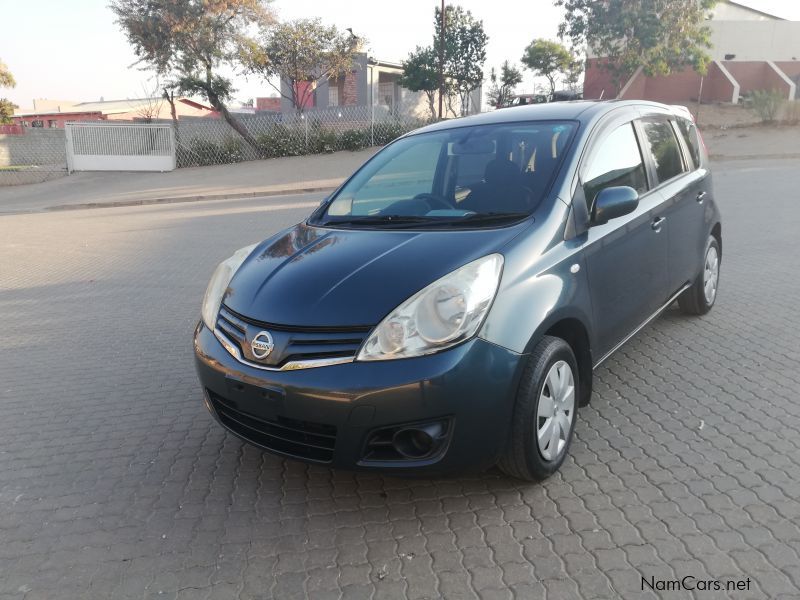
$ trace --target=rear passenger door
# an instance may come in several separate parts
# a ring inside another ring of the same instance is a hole
[[[681,129],[689,134],[694,133],[694,141],[698,143],[696,131],[692,131],[694,124],[687,120],[667,115],[648,115],[640,121],[643,145],[651,172],[651,178],[664,199],[664,215],[668,224],[668,267],[670,292],[673,293],[695,278],[700,267],[704,241],[703,228],[703,203],[705,199],[705,182],[708,172],[700,167],[701,155],[699,150],[693,155]],[[679,128],[678,121],[685,121]]]

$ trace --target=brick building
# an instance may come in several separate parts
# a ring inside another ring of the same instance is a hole
[[[172,119],[169,103],[161,97],[149,98],[76,103],[71,101],[35,100],[33,109],[16,109],[12,119],[14,124],[24,127],[49,128],[63,128],[66,122],[107,120],[140,121],[163,119]],[[177,117],[196,117],[219,116],[212,108],[189,98],[178,98],[175,103]]]
[[[391,112],[401,107],[403,111],[413,110],[424,114],[427,104],[423,92],[414,92],[399,85],[398,81],[403,71],[401,63],[375,59],[364,53],[358,53],[356,57],[351,71],[336,79],[320,81],[316,86],[305,107],[322,109],[340,106],[380,106]],[[282,81],[281,111],[286,112],[294,111],[292,103],[286,96],[291,96],[290,82]],[[480,112],[482,91],[479,87],[470,97],[470,113]],[[314,85],[301,81],[298,85]]]
[[[753,90],[766,89],[778,89],[789,99],[800,99],[797,88],[800,83],[800,22],[787,20],[731,0],[721,0],[708,16],[708,25],[711,30],[711,63],[705,76],[701,76],[689,67],[666,76],[648,77],[639,69],[617,89],[609,72],[602,67],[606,59],[591,53],[588,57],[584,85],[584,97],[588,99],[604,98],[645,99],[669,103],[692,102],[738,102],[743,95]]]

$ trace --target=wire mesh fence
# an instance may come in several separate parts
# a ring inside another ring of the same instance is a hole
[[[61,177],[67,174],[64,129],[21,128],[19,132],[0,135],[0,186],[7,186],[41,182]]]
[[[262,112],[254,114],[237,113],[233,117],[245,136],[220,118],[181,118],[175,133],[175,163],[179,168],[234,163],[249,160],[336,152],[342,150],[356,151],[372,146],[384,145],[412,130],[433,122],[427,104],[419,95],[411,95],[392,105],[383,104],[306,109],[303,113]],[[40,182],[67,175],[69,154],[74,162],[78,156],[89,153],[93,159],[113,158],[113,170],[138,170],[135,161],[140,160],[144,145],[151,150],[146,155],[163,154],[150,148],[161,147],[153,132],[148,129],[136,137],[111,135],[125,123],[102,122],[76,123],[91,134],[73,140],[71,155],[67,150],[67,139],[64,128],[20,128],[19,132],[8,134],[0,133],[0,186]],[[148,127],[172,127],[171,120],[159,120]],[[76,165],[74,170],[98,170],[99,166]],[[173,166],[155,170],[170,170]]]
[[[343,150],[355,151],[371,146],[384,145],[407,132],[429,123],[430,116],[418,100],[390,106],[385,105],[332,107],[321,109],[308,109],[302,113],[235,114],[234,118],[247,134],[248,140],[221,119],[193,119],[180,121],[177,136],[177,166],[182,167],[232,163],[254,159],[327,153]]]

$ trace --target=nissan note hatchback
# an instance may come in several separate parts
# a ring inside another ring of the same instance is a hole
[[[197,368],[209,410],[225,428],[252,444],[280,455],[335,467],[431,474],[498,465],[511,476],[535,480],[550,476],[565,460],[576,423],[576,410],[590,401],[593,369],[676,299],[684,311],[698,316],[710,310],[716,300],[722,244],[720,217],[714,201],[707,154],[687,109],[642,102],[572,102],[516,108],[435,124],[402,137],[379,151],[303,222],[236,253],[217,268],[207,289],[194,339]]]

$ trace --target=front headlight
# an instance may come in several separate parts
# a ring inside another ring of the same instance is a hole
[[[473,336],[481,326],[497,292],[503,264],[503,257],[499,254],[492,254],[472,262],[441,278],[406,301],[386,317],[375,329],[363,345],[356,360],[365,361],[413,357],[434,353],[453,346]]]
[[[204,296],[201,311],[202,319],[206,326],[213,330],[224,294],[232,278],[241,265],[258,244],[254,244],[238,250],[229,258],[218,265],[212,276]]]

